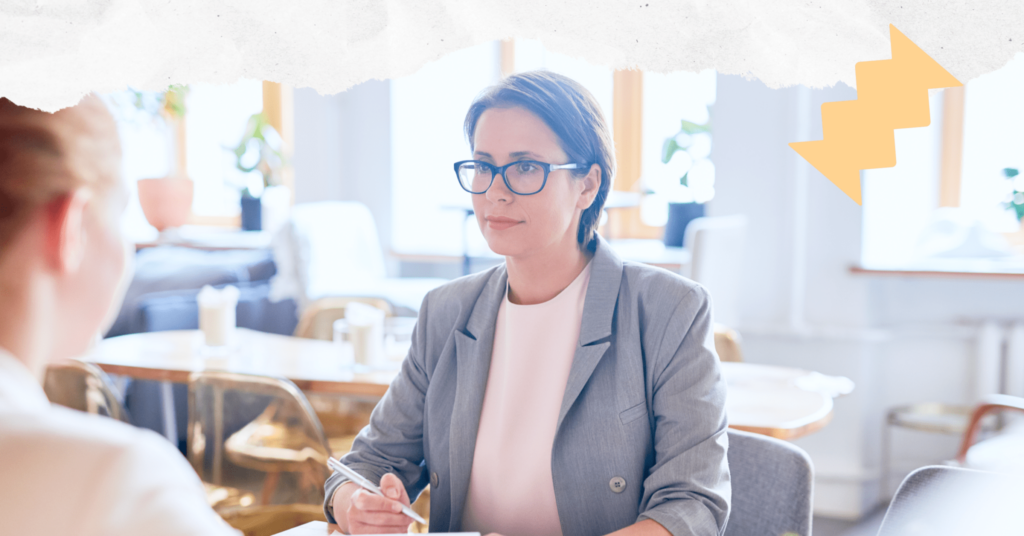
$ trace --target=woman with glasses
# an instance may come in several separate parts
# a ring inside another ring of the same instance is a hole
[[[348,533],[403,533],[411,521],[398,511],[429,484],[431,488],[430,531],[470,531],[511,536],[629,534],[717,535],[724,531],[730,502],[724,384],[714,350],[710,301],[704,288],[668,271],[620,260],[595,230],[615,172],[613,144],[599,106],[589,92],[571,79],[548,72],[530,72],[507,77],[472,103],[464,123],[473,158],[454,163],[455,177],[472,198],[476,218],[491,250],[506,257],[504,264],[451,282],[429,293],[422,304],[409,355],[396,378],[342,462],[380,485],[388,499],[371,495],[337,473],[328,480],[325,507],[328,517]]]

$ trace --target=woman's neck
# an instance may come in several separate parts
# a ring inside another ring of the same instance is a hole
[[[22,273],[12,274],[12,270],[6,269],[0,271],[5,276],[15,275],[0,285],[0,345],[33,372],[37,378],[42,379],[48,361],[47,357],[54,338],[49,329],[54,323],[54,312],[46,306],[47,300],[53,293],[39,278],[25,277],[31,270],[16,270]]]
[[[509,300],[516,305],[531,305],[545,302],[553,298],[572,283],[583,270],[594,255],[588,251],[580,248],[574,239],[571,246],[557,244],[545,251],[538,252],[529,256],[506,256],[509,290]]]

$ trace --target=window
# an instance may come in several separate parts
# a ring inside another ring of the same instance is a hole
[[[716,71],[706,70],[699,73],[679,72],[665,74],[644,72],[643,89],[643,110],[641,168],[641,183],[644,190],[654,193],[643,198],[640,214],[645,225],[663,227],[668,219],[668,202],[707,202],[714,196],[715,169],[709,157],[711,149],[711,133],[699,133],[688,137],[689,150],[676,152],[667,164],[662,162],[662,153],[665,140],[679,133],[683,119],[702,126],[710,120],[710,106],[714,104],[716,96]],[[680,185],[680,178],[687,176],[687,186]]]
[[[243,80],[227,85],[195,84],[191,86],[188,100],[187,135],[188,174],[195,184],[193,210],[194,214],[206,216],[224,216],[235,215],[240,212],[239,190],[254,179],[261,186],[262,180],[255,171],[248,176],[237,169],[235,156],[226,148],[233,148],[242,137],[248,118],[263,109],[262,81]]]
[[[953,136],[963,145],[961,162],[953,177],[958,177],[959,195],[946,203],[955,208],[956,217],[964,226],[976,221],[989,233],[1010,233],[1020,229],[1013,212],[1003,207],[1013,184],[1002,175],[1002,168],[1024,168],[1024,101],[1019,98],[1019,89],[1024,83],[1024,54],[1019,54],[1004,67],[970,81],[964,86],[964,108],[942,106],[951,90],[929,90],[932,124],[926,127],[896,130],[897,167],[863,171],[863,228],[861,264],[866,267],[884,268],[905,265],[919,259],[925,248],[923,240],[929,232],[938,213],[944,130],[958,127],[954,117],[942,117],[946,111],[963,114],[963,138]]]
[[[1018,230],[1019,225],[1013,212],[1000,206],[1006,200],[1011,183],[1002,175],[1002,169],[1009,167],[1024,170],[1024,99],[1020,93],[1024,83],[1024,54],[1019,54],[1000,70],[985,74],[967,83],[964,109],[963,157],[960,206],[992,230],[999,232],[1012,232]]]
[[[187,113],[185,121],[187,173],[194,183],[193,214],[203,216],[233,216],[239,213],[239,186],[244,184],[247,177],[235,168],[234,156],[225,148],[234,146],[241,137],[248,117],[263,109],[261,81],[240,81],[230,85],[195,84],[190,86],[186,104]],[[126,91],[109,93],[105,97],[118,123],[123,155],[122,172],[132,192],[132,197],[125,214],[124,227],[128,238],[140,241],[152,239],[156,234],[143,215],[134,186],[138,179],[168,176],[176,166],[175,135],[171,128],[155,114],[155,96],[148,95],[149,111],[136,108],[134,92]]]
[[[425,66],[413,75],[392,79],[391,86],[392,203],[393,212],[392,250],[407,253],[431,252],[458,255],[463,252],[463,232],[478,244],[482,240],[475,220],[466,221],[465,207],[471,207],[470,195],[460,188],[451,164],[468,157],[469,148],[462,129],[466,111],[479,93],[500,79],[498,42],[490,42],[455,52]]]

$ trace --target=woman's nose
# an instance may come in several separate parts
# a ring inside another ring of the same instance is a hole
[[[507,187],[504,181],[504,177],[501,175],[496,175],[490,187],[484,194],[489,201],[494,202],[511,202],[513,194]]]

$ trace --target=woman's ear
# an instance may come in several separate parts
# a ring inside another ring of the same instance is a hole
[[[64,273],[68,273],[76,271],[80,265],[84,256],[87,245],[86,234],[83,227],[86,208],[92,196],[90,191],[84,188],[79,188],[54,200],[47,209],[48,220],[47,235],[48,256],[54,269]]]
[[[583,187],[579,198],[577,207],[584,211],[593,204],[601,185],[602,173],[601,167],[597,164],[592,165],[586,176],[581,179]]]

